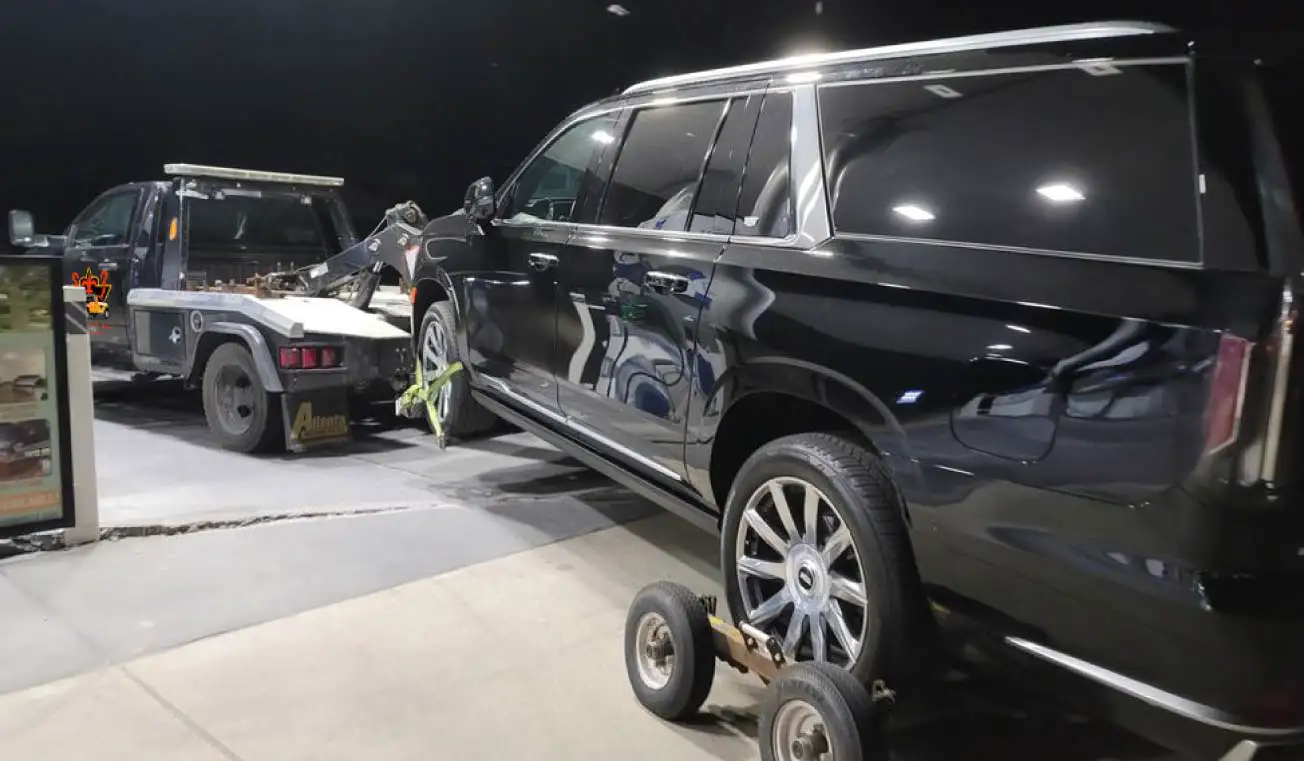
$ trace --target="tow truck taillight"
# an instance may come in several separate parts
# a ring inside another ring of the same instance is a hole
[[[333,346],[292,346],[279,348],[279,364],[282,369],[291,370],[304,370],[333,369],[341,367],[343,363],[343,352],[341,347]]]
[[[1211,377],[1210,394],[1206,409],[1204,453],[1208,455],[1217,452],[1233,443],[1237,438],[1251,353],[1252,343],[1240,337],[1224,334],[1220,339],[1216,361]]]

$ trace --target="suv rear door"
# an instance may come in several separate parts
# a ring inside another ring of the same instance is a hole
[[[685,477],[683,441],[693,381],[697,326],[714,263],[732,230],[739,183],[763,95],[759,92],[731,98],[727,96],[663,105],[634,106],[628,116],[628,125],[594,224],[578,224],[561,264],[556,365],[561,407],[571,427],[664,479],[681,483]]]

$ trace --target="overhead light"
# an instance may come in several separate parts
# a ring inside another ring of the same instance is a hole
[[[614,140],[614,136],[605,130],[596,130],[591,136],[594,141],[604,144],[611,144]]]
[[[616,4],[612,4],[606,7],[607,12],[619,17],[624,17],[630,15],[630,11],[622,5]]]
[[[935,215],[931,212],[919,206],[911,204],[900,205],[893,208],[894,212],[913,221],[930,221],[935,219]]]
[[[995,351],[1007,351],[1012,349],[1014,347],[1012,345],[1004,344],[995,344],[987,346],[988,350]]]
[[[1065,183],[1056,183],[1041,186],[1037,188],[1037,193],[1041,195],[1052,202],[1061,203],[1075,202],[1084,200],[1085,196],[1081,191],[1072,185]]]
[[[1031,329],[1018,325],[1008,324],[1006,327],[1014,331],[1029,334],[1031,333]]]

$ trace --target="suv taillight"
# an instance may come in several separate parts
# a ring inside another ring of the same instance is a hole
[[[344,354],[342,347],[325,345],[321,346],[293,346],[280,348],[278,358],[281,369],[290,370],[301,370],[334,369],[342,366]]]
[[[1243,407],[1245,389],[1253,344],[1249,340],[1223,333],[1220,339],[1216,361],[1211,377],[1210,396],[1206,409],[1204,454],[1208,455],[1218,452],[1236,441]]]

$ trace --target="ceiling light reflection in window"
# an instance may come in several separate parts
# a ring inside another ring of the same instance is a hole
[[[1049,201],[1056,203],[1069,203],[1082,201],[1085,197],[1081,190],[1073,185],[1066,183],[1052,183],[1037,187],[1037,193]]]
[[[905,204],[892,207],[895,213],[912,221],[921,222],[931,221],[936,218],[934,213],[927,209],[918,205],[912,204]]]

